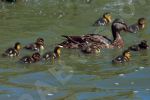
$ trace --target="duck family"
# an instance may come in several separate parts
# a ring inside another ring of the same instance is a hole
[[[104,35],[100,34],[96,34],[92,33],[79,36],[71,35],[70,36],[64,35],[61,36],[65,38],[65,40],[60,43],[57,44],[59,45],[56,45],[53,51],[49,51],[43,54],[44,55],[40,54],[40,51],[45,49],[45,45],[44,41],[46,41],[41,37],[37,38],[35,42],[29,44],[24,46],[23,49],[30,50],[28,51],[33,51],[33,54],[29,55],[23,56],[19,61],[23,63],[34,63],[38,62],[42,60],[52,61],[55,60],[61,56],[61,50],[62,48],[73,49],[78,49],[82,52],[86,54],[98,53],[104,48],[110,49],[117,48],[123,48],[125,44],[121,34],[122,32],[127,33],[136,33],[141,30],[145,28],[146,19],[144,18],[139,18],[137,22],[138,23],[133,24],[128,26],[124,20],[116,18],[113,22],[112,19],[111,13],[107,12],[108,13],[104,13],[103,16],[94,22],[93,26],[104,26],[110,24],[111,24],[111,30],[113,39],[111,39],[108,37]],[[120,55],[116,57],[112,60],[112,63],[124,63],[130,61],[131,57],[131,51],[139,51],[144,50],[149,48],[149,46],[146,40],[142,40],[139,44],[132,45]],[[18,43],[15,43],[14,47],[8,48],[2,55],[2,56],[13,57],[19,56],[21,48],[21,43],[17,42]]]

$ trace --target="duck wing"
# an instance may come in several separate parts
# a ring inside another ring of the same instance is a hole
[[[84,36],[70,36],[62,35],[62,37],[64,37],[69,41],[74,43],[78,43],[76,44],[81,43],[85,42],[84,38],[82,37]]]
[[[108,44],[106,45],[110,44],[109,45],[112,43],[111,39],[108,38],[108,37],[97,34],[88,34],[84,36],[86,41],[89,42],[93,42],[101,44],[106,44],[104,45]]]

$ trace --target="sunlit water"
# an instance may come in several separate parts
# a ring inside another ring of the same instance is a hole
[[[99,33],[107,36],[111,38],[110,26],[96,28],[92,26],[93,22],[101,15],[106,11],[112,12],[113,18],[123,18],[129,24],[135,23],[139,17],[146,17],[147,21],[147,27],[142,31],[136,34],[130,34],[122,33],[121,36],[123,37],[126,44],[125,48],[120,50],[119,49],[111,50],[102,49],[100,54],[96,54],[86,55],[77,50],[72,50],[62,49],[62,54],[60,59],[53,63],[49,62],[41,62],[29,65],[23,64],[18,63],[19,58],[23,56],[31,53],[31,52],[24,50],[21,51],[21,55],[16,58],[4,58],[0,57],[0,100],[150,100],[150,56],[150,50],[132,53],[132,58],[130,62],[122,65],[112,65],[111,60],[122,52],[126,48],[130,45],[134,44],[138,42],[143,39],[147,39],[150,45],[150,24],[149,26],[150,19],[150,15],[149,11],[150,7],[150,2],[147,0],[125,0],[127,1],[119,0],[18,0],[17,4],[9,4],[0,2],[0,54],[7,48],[14,44],[17,41],[21,42],[23,46],[24,45],[33,42],[38,37],[42,37],[45,39],[47,47],[45,51],[52,50],[58,42],[65,40],[60,36],[64,34],[69,35],[80,35],[88,33]]]

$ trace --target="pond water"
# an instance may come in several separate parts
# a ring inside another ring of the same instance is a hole
[[[13,45],[17,41],[18,41],[25,45],[34,41],[38,37],[43,37],[46,42],[46,50],[44,51],[52,50],[57,43],[64,40],[60,35],[81,35],[89,33],[97,33],[105,35],[111,38],[111,33],[110,26],[102,27],[93,27],[92,25],[95,20],[104,13],[108,11],[112,13],[113,18],[123,18],[129,24],[135,23],[139,17],[145,17],[147,20],[147,24],[145,29],[141,31],[136,34],[126,33],[121,34],[125,42],[125,48],[121,49],[111,49],[113,50],[102,49],[100,54],[94,54],[86,55],[77,50],[72,50],[62,49],[61,58],[53,63],[49,62],[41,62],[33,64],[21,64],[17,62],[22,56],[33,53],[22,49],[20,57],[14,58],[4,58],[0,57],[0,100],[108,100],[150,100],[150,51],[148,50],[143,51],[139,52],[132,52],[132,58],[130,62],[125,64],[119,65],[112,65],[111,60],[122,52],[126,48],[130,45],[135,44],[143,39],[147,40],[150,45],[150,16],[149,10],[150,8],[150,2],[147,0],[81,0],[18,0],[18,3],[8,3],[0,2],[0,55],[7,48]]]

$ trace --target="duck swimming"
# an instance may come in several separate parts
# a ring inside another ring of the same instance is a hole
[[[149,45],[148,45],[146,40],[142,40],[139,44],[130,46],[129,49],[129,50],[133,51],[137,51],[144,50],[149,48]]]
[[[90,53],[95,54],[100,53],[100,47],[95,43],[82,43],[82,44],[80,48],[81,52],[85,53],[86,54],[92,54]]]
[[[112,34],[114,39],[112,40],[108,38],[105,36],[103,36],[99,34],[88,34],[81,36],[69,36],[63,35],[63,37],[64,37],[68,40],[66,40],[59,44],[60,45],[61,45],[65,48],[73,48],[71,49],[77,48],[81,48],[83,44],[91,43],[89,44],[94,45],[96,44],[98,48],[115,48],[113,47],[122,48],[124,46],[124,42],[120,34],[121,31],[130,32],[130,30],[128,30],[128,27],[123,20],[119,19],[115,19],[112,24],[111,28],[112,30]]]
[[[14,57],[19,55],[19,52],[21,48],[21,44],[18,42],[16,42],[14,47],[13,48],[9,48],[1,55],[4,56]]]
[[[137,23],[134,24],[129,26],[129,28],[128,26],[129,30],[133,33],[137,33],[140,29],[141,30],[145,28],[146,20],[145,18],[139,18]]]
[[[104,26],[110,24],[112,21],[111,13],[107,12],[108,13],[104,13],[103,16],[102,18],[101,16],[98,20],[97,19],[93,25],[94,26]]]
[[[124,63],[130,61],[131,57],[131,54],[129,50],[125,50],[122,55],[119,56],[112,60],[112,63],[116,63],[114,64],[120,63]]]
[[[62,48],[64,47],[59,45],[57,46],[56,46],[53,52],[48,52],[43,55],[43,60],[50,60],[55,59],[60,57],[61,52],[61,48]]]
[[[20,59],[20,62],[25,63],[34,63],[40,61],[41,57],[41,55],[37,52],[35,53],[33,53],[32,56],[25,56]]]
[[[42,38],[37,38],[36,42],[25,46],[24,48],[30,50],[34,51],[38,51],[39,53],[39,51],[44,49],[44,39]]]

